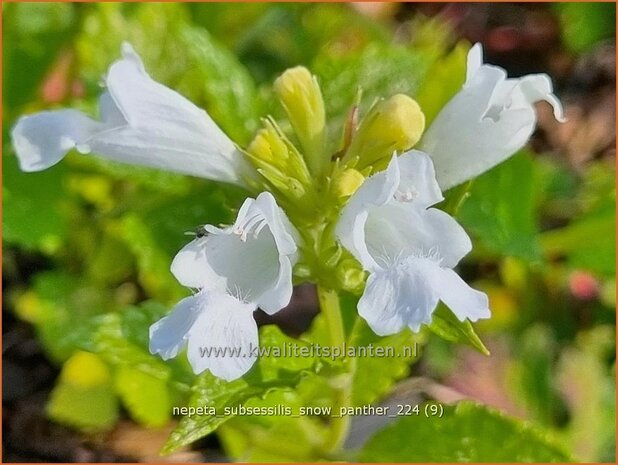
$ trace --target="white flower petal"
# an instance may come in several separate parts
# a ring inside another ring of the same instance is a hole
[[[180,301],[172,310],[169,314],[150,326],[149,332],[150,336],[149,351],[153,354],[158,354],[165,360],[175,357],[178,353],[186,344],[188,333],[200,314],[201,310],[201,302],[199,296],[190,296]]]
[[[487,295],[468,286],[457,273],[450,269],[443,268],[432,274],[432,283],[441,300],[450,308],[460,321],[467,319],[473,322],[484,318],[489,318],[491,314]]]
[[[348,221],[345,215],[345,210],[337,226],[341,225],[341,229],[337,230],[337,235],[340,241],[352,254],[359,262],[365,270],[372,270],[381,268],[375,257],[370,253],[366,239],[366,233],[365,228],[369,214],[369,210],[360,210],[357,214],[351,221]]]
[[[433,313],[439,300],[443,301],[462,322],[467,318],[471,321],[491,317],[486,294],[471,288],[451,269],[442,267],[432,258],[406,257],[388,267],[374,272],[370,275],[364,292],[358,304],[359,315],[364,318],[375,333],[382,336],[397,333],[407,326],[415,332],[419,331],[421,325],[431,323]]]
[[[102,124],[92,120],[77,110],[61,110],[57,111],[46,111],[29,116],[23,116],[18,120],[11,133],[12,140],[18,159],[21,170],[28,172],[40,171],[49,168],[62,160],[66,153],[104,128]]]
[[[226,278],[229,292],[246,301],[255,303],[271,315],[289,303],[292,292],[291,268],[297,259],[297,248],[295,239],[298,234],[282,211],[277,205],[271,193],[261,193],[255,200],[247,198],[234,225],[218,234],[214,232],[208,239],[206,254],[210,265],[217,274]]]
[[[246,301],[256,302],[262,294],[272,288],[278,280],[279,272],[279,256],[275,242],[269,230],[265,227],[257,237],[249,236],[244,241],[240,234],[232,234],[212,235],[207,239],[206,254],[209,266],[220,276],[226,279],[227,289],[233,295]]]
[[[375,209],[370,215],[365,226],[365,239],[369,251],[379,264],[388,265],[403,256],[430,257],[439,262],[442,266],[453,267],[470,251],[472,247],[470,239],[464,229],[450,216],[446,213],[437,209],[419,210],[411,208],[404,204],[392,204]]]
[[[417,150],[411,150],[399,156],[397,160],[400,173],[400,181],[395,196],[398,200],[412,202],[419,208],[426,208],[442,201],[444,198],[438,184],[432,160],[427,154]]]
[[[399,185],[400,177],[399,167],[396,156],[393,157],[386,170],[369,177],[354,194],[343,209],[337,224],[335,234],[343,246],[362,264],[365,269],[375,269],[378,265],[367,249],[364,230],[366,221],[370,211],[376,206],[383,205],[392,200]]]
[[[447,266],[454,266],[471,248],[469,237],[457,222],[445,213],[434,209],[424,210],[428,206],[443,200],[430,159],[424,152],[410,151],[392,160],[386,172],[379,173],[366,181],[352,197],[344,209],[336,229],[337,238],[356,257],[366,270],[371,271],[387,266],[403,256],[432,256],[440,260]],[[373,183],[365,188],[368,182]]]
[[[527,108],[532,103],[545,101],[551,105],[553,109],[554,117],[560,122],[565,122],[566,120],[561,102],[553,93],[553,88],[551,80],[549,76],[545,74],[534,74],[527,75],[519,79],[509,79],[506,81],[515,81],[515,87],[511,96],[513,100],[511,105],[513,109],[518,107]]]
[[[256,300],[257,305],[265,312],[271,316],[289,304],[293,293],[293,268],[292,263],[287,256],[279,256],[279,272],[276,281],[272,287],[261,295]]]
[[[24,169],[32,171],[43,169],[57,162],[74,146],[82,153],[92,152],[109,159],[167,170],[214,180],[244,185],[244,177],[249,176],[252,171],[249,164],[231,141],[205,112],[174,91],[156,82],[146,73],[139,57],[128,44],[123,44],[123,58],[111,65],[106,79],[107,91],[100,100],[102,122],[98,123],[79,113],[65,110],[42,113],[20,119],[13,130],[13,139],[17,154]]]
[[[425,238],[416,237],[413,228],[422,228],[423,225],[416,224],[423,213],[407,203],[392,202],[369,211],[365,224],[363,240],[370,255],[380,267],[386,267],[395,262],[400,258],[417,252],[417,249],[421,250]]]
[[[434,249],[433,257],[438,260],[441,266],[451,268],[457,265],[461,259],[471,251],[472,245],[470,238],[461,225],[452,217],[446,213],[437,209],[431,208],[422,213],[423,218],[419,225],[419,236],[424,237],[420,232],[421,226],[427,242],[423,244],[423,250],[431,250],[432,245]]]
[[[358,304],[359,315],[364,318],[375,333],[382,336],[397,333],[407,326],[417,333],[422,324],[427,324],[431,322],[431,316],[436,307],[438,300],[438,295],[430,280],[438,266],[432,260],[413,258],[401,262],[387,269],[379,270],[370,275],[364,292]]]
[[[258,328],[253,316],[255,305],[244,303],[224,293],[212,292],[206,292],[200,295],[202,312],[190,331],[188,338],[187,356],[194,372],[198,374],[208,369],[214,375],[225,380],[230,381],[240,378],[252,367],[257,358],[254,350],[258,345]]]
[[[297,243],[300,239],[300,236],[283,211],[277,204],[273,195],[269,192],[262,192],[255,198],[255,206],[263,215],[276,243],[280,254],[285,255],[293,255],[297,253]]]
[[[205,250],[209,266],[220,276],[225,278],[229,291],[234,293],[239,298],[251,299],[256,297],[255,292],[240,293],[241,290],[258,288],[263,289],[277,278],[278,256],[275,243],[267,232],[262,232],[259,237],[243,241],[238,235],[232,234],[212,235],[208,238]],[[253,282],[254,275],[261,280],[258,282]]]
[[[507,79],[504,69],[482,63],[482,49],[478,43],[469,51],[467,79],[463,88],[441,111],[424,135],[421,146],[433,159],[440,188],[444,190],[477,176],[503,161],[525,145],[534,130],[536,123],[534,103],[544,100],[552,105],[557,119],[563,121],[562,107],[553,92],[549,77],[543,74],[526,76],[518,79]]]
[[[378,271],[369,275],[364,292],[358,303],[358,311],[360,316],[365,319],[373,331],[378,335],[383,336],[397,333],[405,328],[404,315],[397,306],[398,288],[399,282],[394,282],[388,274],[384,272]]]
[[[205,288],[210,289],[225,290],[226,286],[226,280],[217,274],[210,266],[207,259],[205,250],[208,239],[206,236],[192,241],[180,250],[174,258],[171,265],[171,272],[180,283],[184,286],[198,289]]]
[[[475,43],[470,49],[467,56],[466,77],[466,82],[470,82],[475,74],[483,64],[483,49],[481,43]]]
[[[360,262],[364,269],[369,270],[380,267],[369,252],[365,240],[365,226],[369,213],[367,208],[358,203],[350,205],[349,204],[344,208],[336,226],[336,236],[340,243]]]

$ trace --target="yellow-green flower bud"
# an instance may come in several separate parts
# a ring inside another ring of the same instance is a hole
[[[296,148],[285,136],[273,120],[265,120],[264,128],[260,129],[247,148],[246,152],[250,160],[262,175],[278,190],[296,198],[302,197],[313,180],[303,158]]]
[[[320,174],[324,166],[328,161],[327,155],[324,150],[325,142],[325,113],[324,104],[320,88],[315,77],[306,68],[298,66],[285,71],[274,83],[274,90],[286,111],[287,115],[300,143],[310,170],[314,174]]]
[[[341,258],[343,251],[340,245],[336,243],[336,245],[330,247],[322,252],[321,255],[324,259],[324,265],[329,268],[335,267]]]
[[[366,274],[362,269],[357,261],[353,259],[343,259],[340,263],[336,271],[337,278],[342,289],[351,292],[356,292],[362,289],[366,278]]]
[[[333,184],[335,194],[339,197],[348,197],[355,193],[358,188],[362,185],[365,179],[365,176],[355,169],[350,168],[345,170],[338,176],[334,179]]]
[[[247,151],[256,158],[266,163],[276,166],[282,166],[287,159],[289,158],[288,149],[284,141],[278,135],[274,128],[267,126],[267,127],[259,130],[254,138],[248,146]]]
[[[353,139],[344,159],[349,160],[353,158],[358,158],[357,168],[361,169],[373,164],[384,158],[390,158],[394,151],[402,151],[413,147],[420,139],[425,127],[425,117],[420,107],[415,100],[403,94],[397,94],[386,100],[382,100],[374,105],[363,119]]]

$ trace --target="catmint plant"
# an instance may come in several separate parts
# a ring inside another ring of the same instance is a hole
[[[22,171],[41,171],[59,162],[71,150],[116,161],[152,167],[239,186],[248,192],[232,226],[208,225],[171,260],[171,273],[192,292],[150,328],[150,352],[166,360],[178,356],[184,350],[195,375],[207,371],[225,381],[241,379],[255,364],[257,356],[248,349],[259,345],[258,329],[253,314],[258,307],[272,316],[290,303],[294,284],[315,282],[330,344],[337,346],[347,341],[339,301],[342,292],[358,295],[357,312],[378,336],[394,335],[407,328],[416,333],[431,322],[441,300],[461,323],[491,317],[487,295],[467,285],[453,269],[472,248],[470,237],[452,216],[440,208],[444,191],[476,177],[511,156],[526,144],[536,125],[535,102],[545,101],[553,106],[555,118],[563,120],[563,112],[546,74],[507,78],[504,69],[482,63],[482,47],[477,43],[468,53],[467,78],[461,90],[448,102],[428,127],[421,106],[407,94],[385,95],[361,115],[352,101],[350,115],[336,133],[330,133],[319,82],[305,67],[289,69],[274,81],[273,91],[288,116],[285,124],[268,117],[247,146],[239,146],[224,133],[208,114],[179,94],[152,79],[130,44],[122,45],[122,58],[111,65],[104,79],[106,89],[99,99],[99,120],[72,109],[48,111],[22,117],[11,131],[12,140]],[[228,357],[207,357],[200,349],[203,345],[242,348],[247,353]],[[332,448],[339,447],[346,429],[341,421],[333,426]],[[350,404],[349,386],[342,382],[336,402],[344,406]],[[342,369],[354,370],[352,363]]]

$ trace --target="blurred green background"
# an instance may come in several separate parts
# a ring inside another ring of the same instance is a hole
[[[476,180],[457,217],[473,238],[474,250],[460,268],[467,281],[489,294],[493,318],[476,326],[492,354],[491,358],[431,336],[415,366],[392,375],[387,387],[400,379],[394,394],[450,402],[469,397],[539,426],[581,461],[615,461],[615,5],[610,3],[529,4],[135,4],[3,3],[3,108],[2,203],[4,461],[80,461],[160,460],[156,454],[173,426],[170,407],[186,403],[193,377],[182,356],[167,364],[147,353],[147,327],[187,293],[168,272],[171,259],[197,224],[229,222],[243,199],[243,191],[201,180],[72,154],[48,172],[21,174],[10,145],[9,131],[19,115],[44,109],[70,106],[94,113],[102,74],[119,55],[120,43],[128,39],[142,56],[151,75],[203,107],[238,144],[248,144],[264,115],[283,116],[270,88],[275,77],[285,69],[302,63],[319,77],[333,131],[341,125],[360,85],[365,109],[376,98],[404,92],[418,99],[430,120],[463,83],[466,44],[483,41],[487,61],[504,66],[513,76],[537,71],[550,73],[570,119],[563,125],[554,122],[547,107],[539,107],[539,128],[528,148]],[[248,453],[234,438],[251,428],[231,421],[219,441],[211,436],[174,456],[179,460],[274,457],[260,451]],[[304,289],[276,321],[290,335],[305,330],[316,310],[311,290]],[[365,460],[397,461],[390,447],[367,449]],[[311,459],[310,452],[294,451],[291,457]],[[370,399],[379,402],[386,392],[375,392]]]

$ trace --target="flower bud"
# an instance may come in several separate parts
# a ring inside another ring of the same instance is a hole
[[[336,271],[336,275],[339,282],[340,287],[344,290],[351,292],[362,290],[366,278],[366,274],[362,269],[357,261],[353,259],[345,259],[340,262]]]
[[[420,107],[415,100],[403,94],[397,94],[374,105],[363,119],[353,139],[344,159],[358,158],[357,169],[361,169],[373,164],[384,158],[391,157],[394,151],[403,151],[414,146],[420,139],[425,127],[425,117]]]
[[[259,130],[254,138],[249,145],[247,149],[249,153],[263,162],[277,166],[282,166],[284,161],[289,158],[288,149],[285,143],[273,128],[267,126],[267,127]]]
[[[294,198],[302,197],[306,193],[307,187],[312,184],[312,179],[304,160],[296,148],[285,136],[273,120],[265,120],[264,128],[260,129],[247,148],[246,153],[251,161],[262,175],[278,190],[285,193]]]
[[[336,266],[341,258],[342,254],[343,254],[343,250],[339,244],[330,247],[323,251],[321,255],[324,257],[324,265],[329,268],[332,268]]]
[[[325,113],[324,104],[320,88],[315,77],[306,68],[298,66],[287,70],[274,82],[274,90],[286,112],[300,143],[310,170],[314,174],[319,174],[328,160],[324,151],[325,141]]]
[[[348,197],[355,193],[357,189],[361,186],[365,179],[365,176],[355,169],[351,168],[345,170],[338,176],[334,180],[334,191],[338,197]]]

